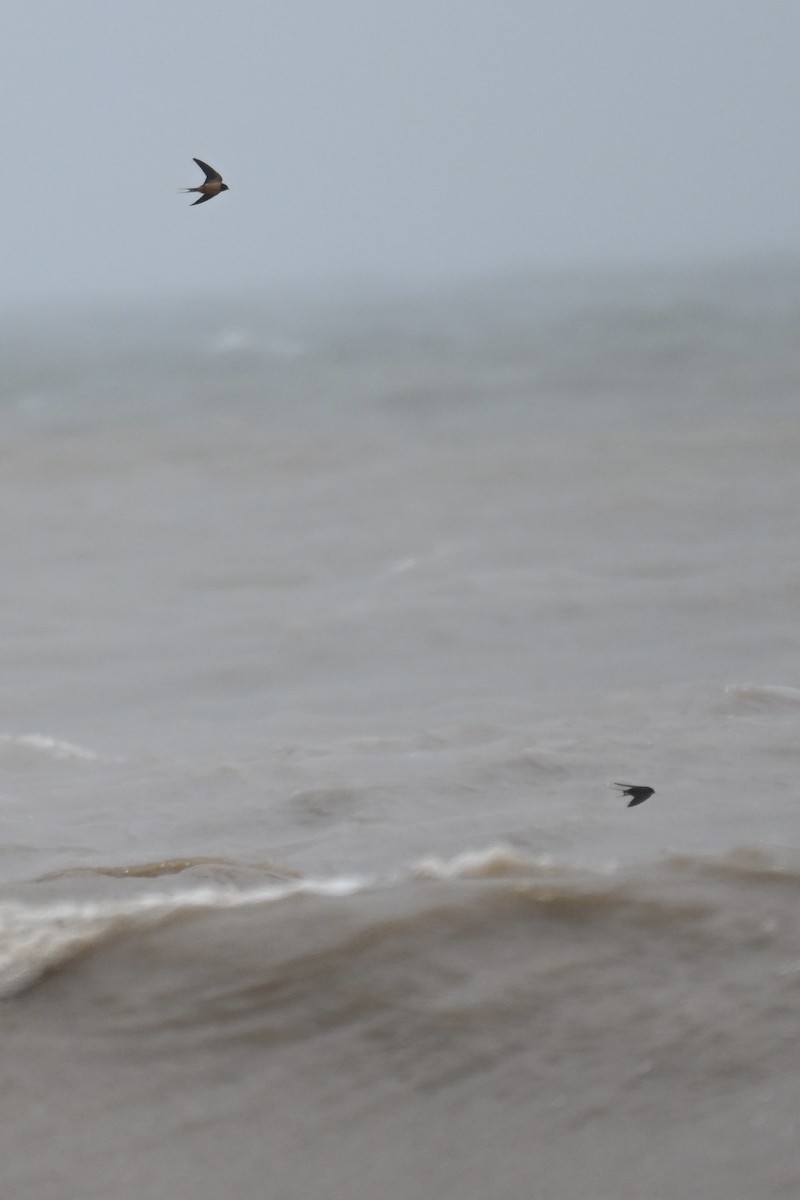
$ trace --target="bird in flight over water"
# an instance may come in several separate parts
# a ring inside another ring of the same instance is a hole
[[[229,190],[228,185],[223,182],[222,177],[215,169],[197,158],[193,158],[194,162],[199,166],[206,176],[204,183],[198,187],[181,189],[185,192],[192,192],[201,193],[200,198],[189,206],[194,206],[206,202],[225,190]]]
[[[614,786],[621,789],[623,795],[630,796],[631,798],[627,807],[632,807],[642,803],[654,794],[654,789],[647,786],[637,785],[633,785],[622,783],[614,783]]]

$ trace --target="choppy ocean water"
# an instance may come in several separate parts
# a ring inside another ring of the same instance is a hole
[[[1,1168],[10,1194],[42,1197],[347,1197],[580,1200],[797,1196],[800,818],[795,779],[799,747],[800,272],[763,269],[587,279],[515,279],[429,295],[227,301],[213,315],[175,307],[14,317],[2,334],[0,524],[2,530],[0,784],[0,1016],[6,1053]],[[657,795],[632,811],[608,783],[647,782]]]

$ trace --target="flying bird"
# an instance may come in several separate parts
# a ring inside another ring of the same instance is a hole
[[[630,796],[631,798],[627,807],[632,807],[641,804],[654,794],[654,789],[648,786],[636,785],[631,785],[623,783],[614,783],[614,786],[621,789],[623,795]]]
[[[222,177],[215,169],[197,158],[192,159],[203,171],[206,177],[204,183],[198,187],[180,189],[184,192],[201,193],[200,198],[190,206],[201,204],[209,200],[225,190],[229,190],[228,185],[223,182]]]

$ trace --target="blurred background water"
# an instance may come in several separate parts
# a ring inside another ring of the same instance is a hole
[[[614,1197],[671,1197],[699,1178],[706,1198],[796,1195],[797,894],[800,830],[795,790],[800,714],[797,529],[800,270],[767,264],[651,273],[521,274],[458,287],[240,297],[208,309],[167,303],[21,316],[3,328],[0,633],[3,665],[0,775],[4,1017],[8,1079],[3,1171],[14,1195],[290,1196]],[[609,781],[649,783],[657,795],[631,812]]]

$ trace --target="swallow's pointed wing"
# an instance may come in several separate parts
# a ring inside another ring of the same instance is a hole
[[[640,804],[655,794],[654,789],[647,786],[633,786],[627,790],[624,794],[633,796],[628,805],[630,807]]]
[[[214,198],[214,193],[210,195],[202,195],[197,201],[193,202],[190,206],[192,207],[203,203],[213,198]]]
[[[192,159],[201,169],[204,173],[208,181],[218,182],[222,182],[222,176],[212,167],[197,158]]]

